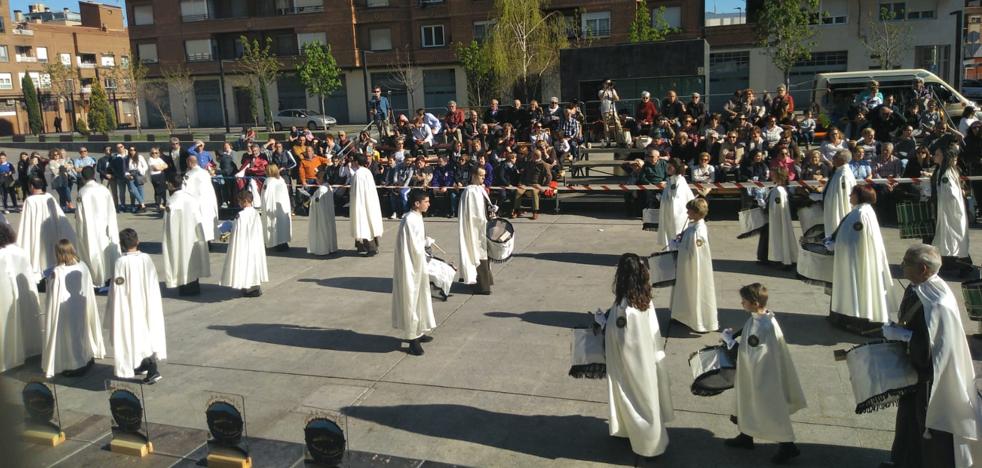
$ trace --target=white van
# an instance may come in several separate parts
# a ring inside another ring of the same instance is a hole
[[[941,102],[945,103],[943,108],[957,125],[966,106],[972,106],[979,112],[979,107],[971,100],[965,97],[950,85],[932,73],[922,69],[899,69],[897,70],[870,70],[854,72],[822,73],[816,75],[813,91],[813,102],[819,106],[819,113],[826,115],[834,122],[847,115],[856,95],[866,89],[871,80],[876,80],[879,84],[880,91],[885,97],[891,94],[895,96],[897,104],[902,105],[909,101],[915,80],[919,77]]]

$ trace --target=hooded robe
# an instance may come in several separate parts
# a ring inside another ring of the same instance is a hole
[[[292,224],[290,196],[287,185],[282,178],[269,177],[263,187],[262,200],[262,206],[265,235],[265,246],[272,247],[288,243],[292,240]]]
[[[314,255],[327,255],[338,251],[334,198],[334,190],[328,185],[320,185],[311,197],[308,227],[308,245],[307,252]]]
[[[426,241],[423,218],[419,212],[410,210],[402,219],[396,241],[393,280],[392,307],[391,306],[393,328],[402,330],[404,338],[410,340],[415,339],[435,328],[436,322],[433,312],[429,283],[429,276],[427,272]]]
[[[938,248],[942,256],[961,258],[969,257],[968,217],[966,213],[965,202],[961,186],[960,175],[956,167],[949,167],[941,177],[936,185],[932,185],[937,201],[935,234],[932,245]]]
[[[708,239],[708,230],[703,219],[690,224],[682,234],[682,239],[678,243],[678,251],[676,273],[676,282],[672,289],[670,308],[674,318],[694,331],[702,333],[719,329],[717,311],[711,251]]]
[[[834,260],[831,311],[842,315],[864,319],[876,323],[887,323],[890,319],[890,314],[899,307],[899,303],[880,229],[874,209],[868,204],[861,204],[843,218],[838,231],[834,233]]]
[[[114,368],[115,376],[121,378],[133,378],[135,368],[139,367],[143,359],[154,355],[161,360],[166,359],[166,343],[163,311],[158,279],[154,265],[149,255],[141,252],[127,252],[115,264],[115,277],[109,293],[107,309],[112,319]]]
[[[768,195],[768,260],[790,265],[797,262],[798,248],[798,242],[794,230],[791,215],[789,199],[785,187],[778,186],[771,189]]]
[[[487,244],[487,197],[483,185],[470,184],[466,186],[460,197],[458,215],[458,223],[461,283],[466,284],[477,284],[477,269],[481,261],[488,259]]]
[[[25,251],[37,276],[40,277],[41,272],[56,264],[55,249],[57,243],[62,239],[66,239],[77,245],[76,235],[68,219],[53,196],[46,194],[30,195],[24,202],[17,234],[17,245]]]
[[[80,188],[75,216],[75,224],[78,237],[78,255],[89,268],[95,285],[101,287],[113,276],[113,266],[121,254],[119,243],[119,230],[114,199],[109,189],[95,181],[89,181]]]
[[[208,246],[205,237],[205,225],[201,221],[201,215],[195,198],[184,190],[179,190],[170,195],[164,217],[164,226],[162,246],[162,253],[164,261],[166,285],[172,288],[188,284],[200,279],[210,276],[210,266]]]
[[[669,176],[661,196],[661,207],[659,213],[659,223],[655,241],[656,248],[662,249],[670,244],[686,226],[687,218],[686,204],[695,198],[684,177],[677,175]]]
[[[851,210],[850,195],[856,183],[856,181],[851,169],[848,165],[843,165],[835,169],[833,173],[825,187],[823,195],[823,212],[825,231],[825,236],[831,236],[838,226],[840,222]]]
[[[373,175],[369,169],[360,166],[351,177],[350,200],[351,233],[355,241],[371,241],[383,235],[383,224],[379,201],[379,197]]]
[[[38,280],[34,275],[31,265],[22,249],[12,244],[0,249],[0,372],[22,365],[27,358],[41,353],[42,338],[41,309],[36,285]]]
[[[90,274],[84,263],[80,262],[73,265],[57,265],[47,283],[44,346],[42,354],[42,365],[47,379],[65,370],[74,370],[84,366],[93,358],[103,358],[106,354],[102,331],[102,319],[99,314]]]
[[[252,207],[246,207],[240,211],[234,224],[228,246],[221,283],[221,285],[238,289],[247,289],[268,281],[267,260],[265,250],[263,225],[258,211]]]
[[[182,189],[195,198],[198,207],[206,241],[211,241],[215,239],[218,220],[218,204],[216,195],[209,172],[199,166],[195,166],[185,174]]]

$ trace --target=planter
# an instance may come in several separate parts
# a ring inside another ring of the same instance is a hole
[[[12,141],[15,142],[22,143],[26,141],[25,135],[19,134],[17,135],[13,135],[12,137]]]
[[[91,134],[88,139],[92,142],[108,142],[109,140],[109,136],[105,134]]]
[[[126,142],[130,142],[133,141],[133,135],[129,134],[124,134],[124,138],[122,139]]]
[[[214,142],[225,142],[226,140],[226,134],[224,133],[216,133],[212,134],[209,134],[209,141]]]
[[[184,142],[190,142],[194,140],[194,138],[193,134],[187,133],[183,134],[171,134],[170,137],[173,138],[177,138],[181,141]]]
[[[67,142],[69,143],[74,141],[73,135],[60,135],[59,138],[59,142]]]
[[[156,138],[154,134],[147,134],[146,137],[146,141],[151,142],[155,142],[156,140]]]

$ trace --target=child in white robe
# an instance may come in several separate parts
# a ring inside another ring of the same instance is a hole
[[[757,252],[758,264],[768,265],[772,262],[776,262],[787,268],[797,262],[798,242],[794,232],[787,188],[788,178],[787,168],[777,167],[771,171],[771,179],[775,186],[769,190],[766,200],[768,224],[765,228],[761,230]]]
[[[223,224],[223,230],[231,230],[231,237],[228,244],[228,249],[221,284],[225,286],[240,289],[244,297],[258,297],[262,295],[261,284],[268,281],[268,275],[263,226],[259,213],[253,206],[253,195],[251,191],[244,190],[238,193],[238,203],[242,209],[233,223]]]
[[[328,166],[324,165],[317,170],[317,182],[319,186],[311,196],[311,200],[308,227],[308,244],[307,252],[314,255],[328,255],[338,251],[334,198],[334,190],[326,181]]]
[[[718,329],[717,310],[711,252],[708,240],[708,231],[704,219],[708,212],[708,202],[703,198],[695,198],[686,205],[687,214],[690,222],[689,226],[683,231],[678,240],[672,241],[670,246],[678,249],[676,283],[672,289],[670,306],[673,318],[698,333],[704,333]]]
[[[102,332],[102,321],[97,309],[96,298],[88,268],[80,260],[72,243],[65,238],[56,244],[54,253],[57,265],[45,272],[48,283],[46,299],[44,346],[42,354],[42,365],[46,377],[50,378],[60,372],[67,377],[83,376],[94,364],[94,359],[106,356]]]
[[[265,229],[265,242],[266,246],[280,252],[289,251],[289,243],[292,238],[292,212],[289,188],[281,176],[279,167],[275,164],[269,164],[266,169],[267,180],[263,186],[261,207],[263,215],[263,221]]]
[[[672,240],[681,233],[686,223],[686,207],[688,202],[692,200],[694,196],[684,177],[685,165],[679,158],[672,158],[666,163],[668,177],[660,198],[661,202],[659,214],[659,223],[655,241],[656,248],[661,249],[670,245]]]

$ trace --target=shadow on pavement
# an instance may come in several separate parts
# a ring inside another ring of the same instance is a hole
[[[587,327],[591,325],[592,319],[588,313],[584,312],[552,311],[531,311],[522,313],[500,312],[488,312],[483,315],[498,318],[517,318],[525,322],[547,326],[567,328],[574,328]]]
[[[850,344],[857,345],[872,340],[851,333],[831,325],[825,316],[792,313],[780,311],[775,311],[776,317],[788,344],[803,346],[831,346],[843,344]],[[743,327],[748,317],[748,313],[742,310],[722,308],[718,310],[721,330],[725,328],[731,328],[735,331]]]
[[[759,265],[754,261],[748,260],[713,259],[713,268],[714,272],[738,273],[752,275],[768,277],[794,279],[797,271],[793,268],[789,270],[784,270],[779,267]]]
[[[139,250],[147,254],[153,255],[157,255],[162,254],[162,243],[154,241],[150,242],[143,242],[141,241],[139,245]]]
[[[332,278],[315,279],[311,278],[299,279],[298,282],[307,283],[315,283],[321,286],[362,291],[371,292],[384,293],[388,294],[392,292],[392,279],[388,277],[338,277]]]
[[[364,334],[349,330],[339,329],[332,329],[285,324],[263,324],[251,323],[238,325],[210,325],[207,329],[225,331],[227,335],[237,338],[253,341],[279,345],[350,352],[373,353],[388,353],[402,350],[403,341],[395,337],[380,335]]]
[[[541,260],[548,260],[558,262],[600,266],[616,267],[620,255],[608,254],[601,254],[586,252],[552,252],[550,253],[523,253],[515,254],[514,257],[518,257],[531,258]]]
[[[178,288],[167,288],[164,283],[160,283],[162,297],[182,301],[205,304],[220,302],[242,298],[242,293],[239,289],[213,284],[200,283],[201,293],[197,295],[181,296]],[[217,278],[221,279],[221,273],[220,271]]]
[[[57,374],[52,379],[46,379],[41,364],[40,356],[36,356],[27,359],[24,365],[9,370],[3,373],[4,377],[12,378],[26,383],[34,380],[52,383],[59,386],[76,388],[84,390],[101,392],[105,390],[105,380],[114,378],[112,365],[98,362],[84,375],[79,377],[67,377]]]

